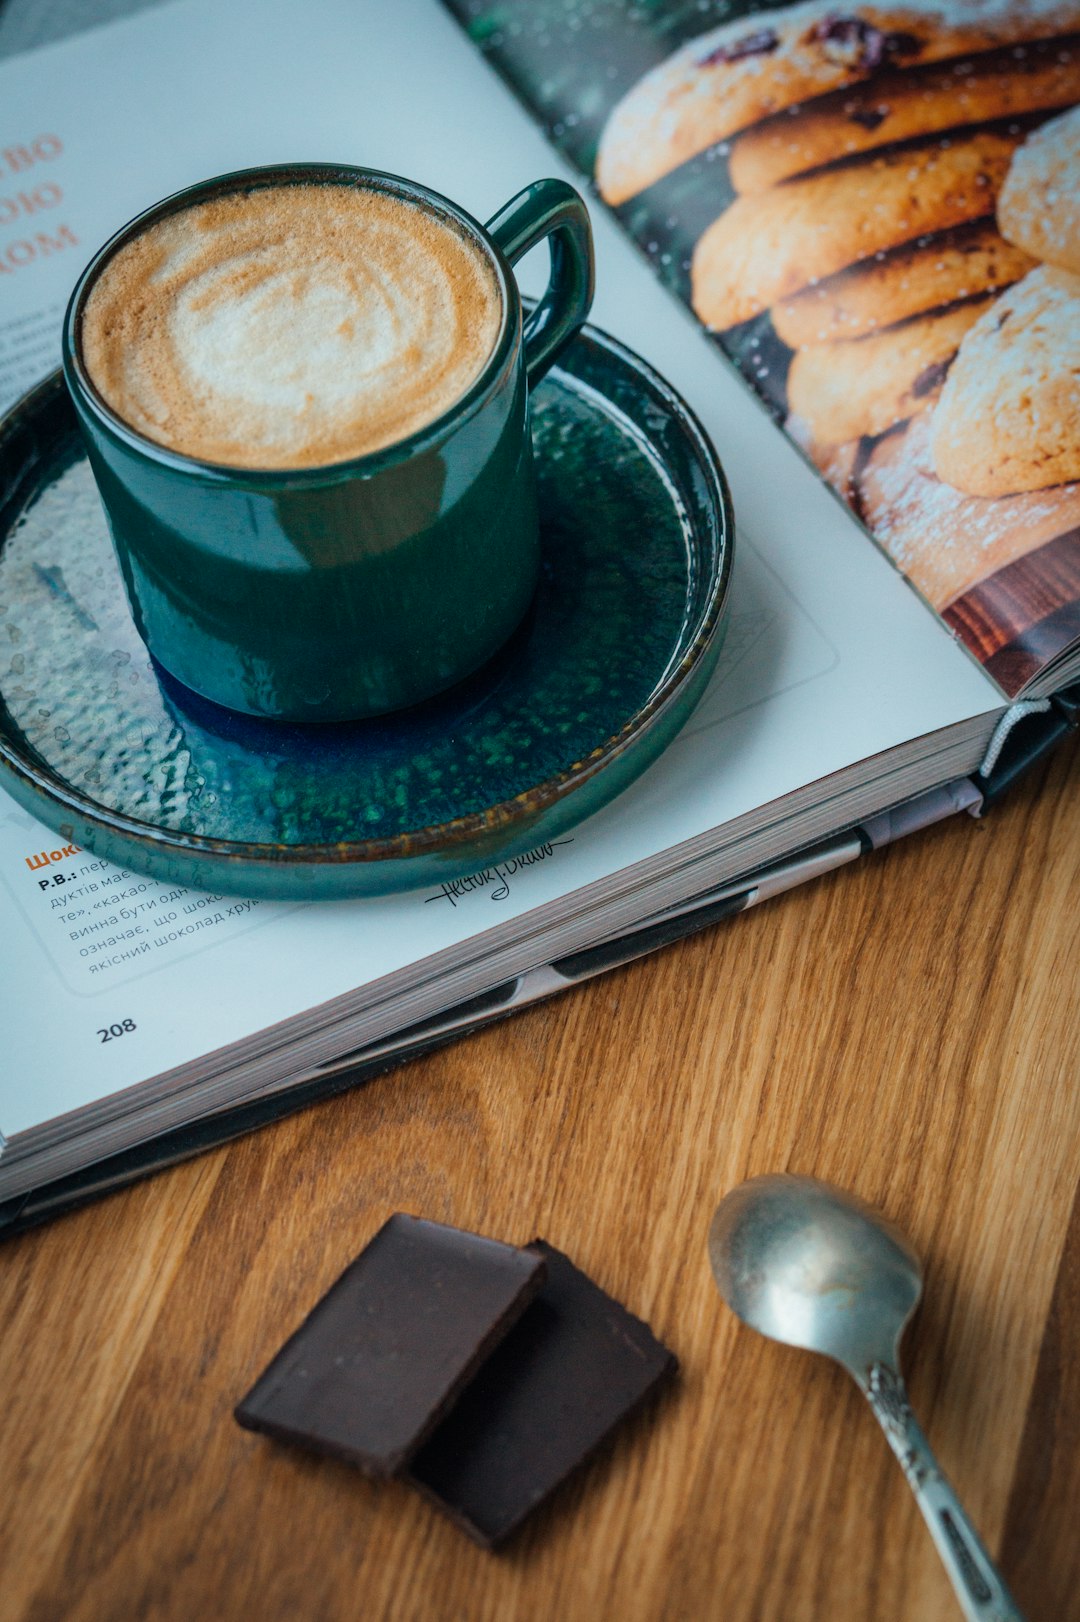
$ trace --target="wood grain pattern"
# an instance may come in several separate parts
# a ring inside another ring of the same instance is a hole
[[[1080,1620],[1075,1524],[1080,1430],[1080,1033],[1075,1014],[1080,941],[1080,752],[1069,746],[981,825],[958,819],[666,952],[0,1248],[0,1483],[0,1616],[7,1622],[133,1622],[133,1618],[510,1622],[607,1618],[748,1622],[946,1622],[958,1613],[898,1470],[855,1389],[830,1365],[761,1340],[736,1324],[713,1289],[704,1244],[717,1197],[745,1175],[786,1168],[832,1178],[881,1205],[905,1226],[928,1263],[928,1293],[907,1348],[913,1396],[932,1442],[1035,1622]],[[676,1389],[628,1428],[500,1558],[482,1553],[411,1493],[239,1430],[230,1408],[309,1307],[394,1208],[520,1241],[544,1235],[654,1326],[683,1363]]]
[[[1016,1594],[1035,1616],[1074,1616],[1080,1587],[1080,1539],[1076,1532],[1077,1505],[1080,1500],[1080,1360],[1076,1355],[1080,1340],[1080,1194],[1074,1204],[1033,1385],[1004,1535],[1002,1557],[1011,1570]]]
[[[941,616],[1009,693],[1016,693],[1054,658],[1065,651],[1080,632],[1080,532],[1074,529],[1007,565],[969,589],[945,608]]]

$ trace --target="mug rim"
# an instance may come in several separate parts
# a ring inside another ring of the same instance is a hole
[[[288,162],[228,171],[181,188],[140,211],[105,241],[83,269],[69,298],[62,329],[62,368],[75,404],[92,412],[101,427],[124,447],[178,473],[235,486],[249,482],[280,489],[375,474],[438,446],[483,407],[521,351],[521,298],[508,260],[482,224],[462,207],[428,186],[394,174],[357,165],[325,162]],[[356,185],[361,183],[402,197],[452,221],[474,241],[494,269],[501,298],[501,322],[492,350],[472,383],[444,412],[412,433],[375,450],[351,458],[297,467],[263,467],[211,461],[169,448],[133,427],[106,401],[90,377],[82,355],[80,333],[83,311],[90,291],[105,266],[120,249],[156,222],[216,196],[284,184]]]

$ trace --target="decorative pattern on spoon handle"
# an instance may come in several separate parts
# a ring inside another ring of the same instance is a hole
[[[873,1363],[863,1387],[872,1408],[908,1480],[956,1592],[957,1598],[968,1622],[1025,1622],[949,1482],[945,1478],[914,1414],[900,1373],[885,1363]]]

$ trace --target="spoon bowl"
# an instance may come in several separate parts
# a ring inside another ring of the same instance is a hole
[[[740,1185],[722,1201],[713,1218],[709,1236],[709,1255],[715,1279],[727,1304],[742,1321],[773,1340],[833,1357],[860,1380],[874,1362],[895,1360],[901,1335],[922,1294],[922,1270],[918,1257],[901,1231],[872,1208],[851,1195],[809,1177],[776,1175],[754,1178]]]

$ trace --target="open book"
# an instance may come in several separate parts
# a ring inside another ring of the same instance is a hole
[[[451,196],[481,220],[542,173],[598,182],[618,217],[595,207],[599,289],[593,318],[661,370],[689,401],[718,447],[731,483],[739,528],[730,628],[714,681],[682,734],[638,782],[561,842],[454,884],[380,900],[292,905],[204,896],[127,873],[67,845],[0,793],[5,1053],[0,1078],[0,1219],[10,1227],[259,1120],[758,900],[949,812],[979,808],[1009,727],[1068,681],[1077,656],[1070,634],[1068,482],[985,496],[949,483],[951,463],[917,463],[938,514],[974,501],[1012,541],[959,551],[986,526],[910,519],[923,563],[912,564],[866,492],[890,484],[881,468],[935,455],[933,432],[988,310],[1023,287],[1034,250],[1014,245],[1012,293],[999,289],[1009,237],[986,193],[979,292],[951,289],[918,313],[848,336],[845,265],[797,286],[809,249],[752,255],[753,230],[735,230],[709,271],[702,246],[749,198],[751,215],[805,180],[774,166],[803,161],[767,137],[780,118],[815,132],[826,103],[868,138],[881,106],[849,119],[836,95],[867,96],[876,72],[929,74],[938,60],[1019,49],[1015,17],[1071,63],[1062,6],[973,3],[971,28],[944,44],[945,9],[911,4],[912,24],[881,46],[869,6],[823,24],[814,4],[695,38],[710,19],[688,4],[568,9],[552,0],[461,0],[463,27],[437,0],[252,0],[220,8],[210,0],[179,1],[0,64],[0,403],[5,405],[55,365],[60,315],[77,273],[101,240],[153,199],[215,172],[288,159],[339,160],[407,175]],[[686,142],[668,107],[670,80],[689,62],[686,101],[706,108],[734,93],[719,69],[803,63],[795,102],[760,101],[746,124],[765,155],[736,199],[727,135],[707,122]],[[796,365],[872,357],[887,332],[959,310],[978,314],[947,354],[918,348],[919,372],[849,365],[832,420],[816,383],[792,402]],[[1059,115],[1061,88],[1017,115],[1009,162],[1019,162],[1038,120]],[[0,604],[0,660],[18,658],[18,604]],[[1023,564],[1006,616],[988,585]],[[880,151],[858,139],[839,167],[877,164]],[[834,174],[833,154],[813,147],[814,173]],[[545,267],[523,262],[525,291],[541,286]],[[894,270],[903,242],[868,257]],[[1036,724],[1065,729],[1056,703]],[[886,555],[833,489],[873,526]]]
[[[456,12],[561,148],[613,209],[664,285],[686,301],[771,412],[920,593],[1010,696],[1040,695],[1066,685],[1080,668],[1080,392],[1080,105],[1080,6],[1067,0],[920,0],[899,9],[816,0],[769,8],[746,0],[714,10],[673,0],[640,9],[601,4],[582,20],[552,0],[453,1]]]

